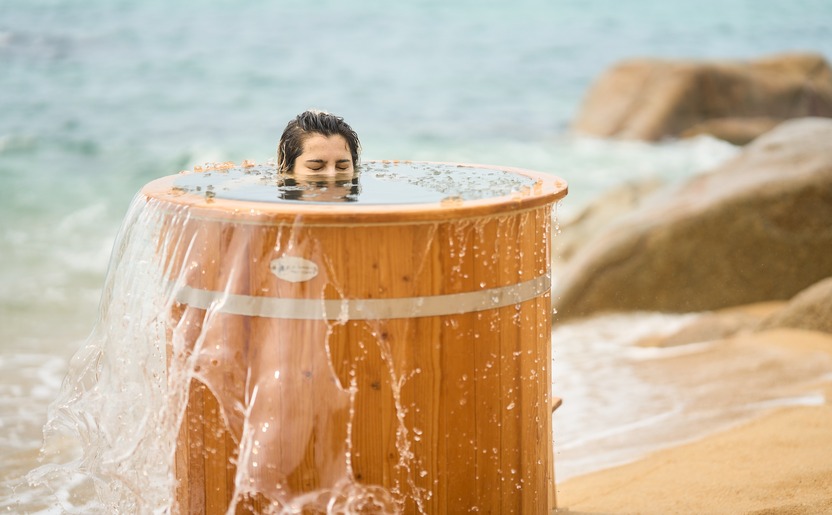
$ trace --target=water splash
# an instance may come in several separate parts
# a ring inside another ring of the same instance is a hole
[[[60,397],[51,407],[44,454],[50,463],[29,476],[34,483],[80,474],[89,479],[104,510],[116,512],[253,512],[276,513],[428,512],[507,505],[525,509],[546,506],[553,477],[538,455],[547,453],[548,364],[549,313],[548,249],[535,250],[552,226],[549,203],[527,209],[507,195],[509,206],[495,216],[487,205],[482,215],[449,220],[440,201],[435,202],[435,218],[407,223],[362,223],[345,230],[342,221],[310,221],[303,215],[288,216],[255,202],[250,209],[229,208],[219,194],[208,199],[174,186],[164,191],[147,188],[135,198],[115,246],[95,331],[74,360]],[[286,276],[275,272],[272,262],[290,256],[303,271]],[[388,306],[404,299],[410,313]],[[222,164],[195,175],[232,169]],[[83,449],[79,456],[67,456],[63,448]]]

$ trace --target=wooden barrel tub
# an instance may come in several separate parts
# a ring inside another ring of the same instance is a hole
[[[265,512],[448,513],[544,513],[555,506],[551,421],[551,365],[550,236],[553,204],[567,193],[566,182],[550,175],[516,169],[434,163],[374,162],[363,164],[356,179],[283,180],[270,165],[219,165],[156,180],[141,190],[147,201],[165,213],[160,250],[170,284],[169,385],[179,384],[183,411],[176,452],[176,509],[182,513]]]

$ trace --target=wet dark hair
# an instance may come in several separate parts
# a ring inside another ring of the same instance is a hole
[[[354,168],[359,165],[360,142],[356,133],[341,117],[326,112],[314,110],[307,110],[290,121],[284,130],[279,142],[277,152],[277,167],[279,172],[288,173],[293,172],[296,159],[303,153],[303,143],[310,134],[320,134],[326,136],[339,135],[343,136],[349,147]]]

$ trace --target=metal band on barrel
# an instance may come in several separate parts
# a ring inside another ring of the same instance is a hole
[[[211,309],[227,314],[284,319],[323,320],[373,320],[423,317],[462,314],[498,308],[521,303],[535,298],[550,290],[551,276],[547,274],[525,282],[494,288],[469,292],[431,296],[378,299],[305,299],[252,296],[197,289],[185,285],[177,292],[176,301],[198,309]]]

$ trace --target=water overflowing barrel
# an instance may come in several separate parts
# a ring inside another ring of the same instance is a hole
[[[168,383],[181,401],[175,468],[177,510],[188,513],[269,512],[461,513],[466,512],[542,513],[555,505],[550,405],[550,235],[553,203],[567,194],[565,182],[553,176],[521,170],[469,165],[404,162],[363,163],[357,176],[343,178],[285,178],[268,165],[215,166],[153,181],[141,191],[149,206],[161,213],[157,253],[164,265]]]

